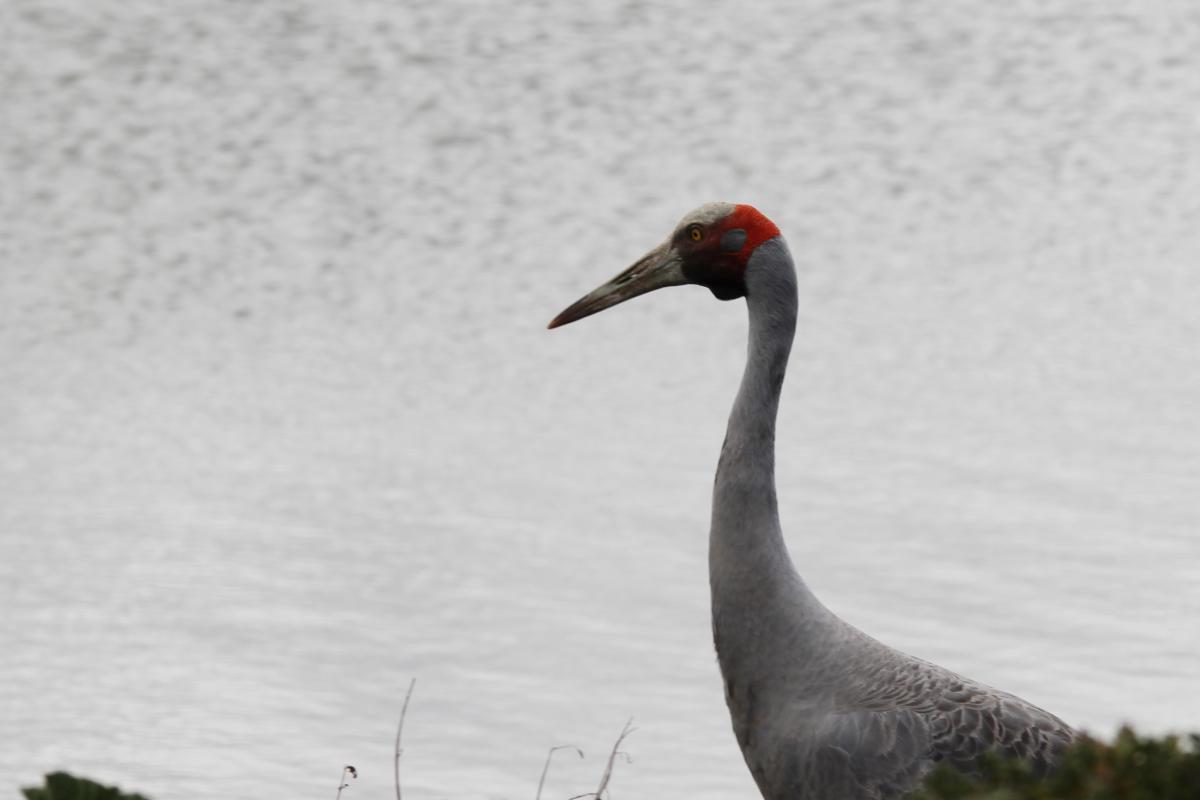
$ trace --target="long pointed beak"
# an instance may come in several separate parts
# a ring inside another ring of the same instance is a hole
[[[683,273],[681,260],[667,241],[653,250],[626,270],[566,308],[549,323],[548,328],[553,329],[598,312],[642,294],[664,287],[684,284],[688,282]]]

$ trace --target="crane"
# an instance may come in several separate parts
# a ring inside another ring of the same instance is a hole
[[[1052,771],[1077,733],[1057,717],[1023,700],[887,646],[839,618],[818,599],[797,572],[788,554],[779,520],[774,474],[776,417],[797,318],[797,283],[792,257],[776,225],[751,205],[709,202],[686,215],[669,238],[616,277],[578,300],[551,321],[549,328],[562,326],[647,292],[669,286],[691,284],[707,287],[720,300],[745,297],[749,317],[748,358],[728,423],[715,478],[709,545],[709,568],[713,636],[734,732],[752,776],[766,800],[885,800],[907,796],[939,761],[971,774],[983,752],[1027,759],[1037,775]]]

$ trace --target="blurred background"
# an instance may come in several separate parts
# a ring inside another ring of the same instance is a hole
[[[343,763],[361,772],[342,797],[389,797],[394,729],[409,678],[419,678],[404,730],[406,798],[532,798],[547,747],[574,743],[587,758],[560,754],[543,796],[558,799],[595,789],[610,744],[630,716],[637,726],[611,786],[617,798],[755,798],[730,729],[710,639],[706,566],[709,488],[745,349],[743,303],[719,303],[696,287],[659,293],[554,333],[543,330],[552,315],[658,243],[688,209],[712,199],[753,203],[782,227],[800,268],[802,315],[779,423],[781,515],[798,568],[830,608],[889,644],[1023,696],[1100,735],[1127,720],[1149,733],[1200,727],[1200,11],[1187,2],[804,0],[800,2],[376,2],[5,0],[0,22],[0,795],[59,767],[165,799],[251,796],[332,797]]]

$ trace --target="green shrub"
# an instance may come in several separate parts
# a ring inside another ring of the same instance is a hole
[[[1185,739],[1173,736],[1159,738],[1139,737],[1130,729],[1124,727],[1111,745],[1084,736],[1066,754],[1062,768],[1048,779],[1037,779],[1026,762],[989,758],[982,761],[980,777],[968,778],[944,766],[934,771],[912,800],[1200,800],[1200,734],[1193,734]],[[61,772],[46,774],[44,787],[30,787],[23,790],[26,800],[149,800],[140,794],[124,794],[115,787],[108,787]]]
[[[125,794],[115,787],[105,786],[84,778],[77,778],[64,772],[46,774],[43,787],[27,787],[22,790],[27,800],[149,800],[145,796],[138,794]]]
[[[922,790],[913,795],[913,800],[1200,800],[1200,735],[1194,734],[1184,740],[1171,736],[1161,738],[1139,737],[1129,728],[1123,728],[1111,745],[1085,737],[1068,750],[1062,768],[1048,779],[1036,779],[1026,762],[992,758],[982,762],[980,778],[967,778],[947,767],[940,767],[931,774]]]

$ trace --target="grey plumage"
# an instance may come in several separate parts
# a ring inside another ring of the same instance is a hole
[[[888,800],[909,794],[939,761],[968,773],[975,770],[977,757],[986,751],[1028,759],[1036,772],[1051,771],[1076,733],[1060,719],[1022,700],[883,645],[837,617],[815,597],[795,569],[785,546],[778,515],[774,475],[776,414],[796,324],[797,290],[793,261],[781,236],[760,243],[744,262],[741,287],[749,312],[748,360],[730,417],[715,479],[709,549],[713,633],[735,735],[760,790],[767,800]],[[651,289],[681,283],[689,275],[705,275],[710,265],[671,243],[700,225],[709,226],[745,207],[710,203],[683,219],[672,239],[634,266],[646,273],[645,288],[624,289],[621,276],[564,311],[550,327],[569,322]],[[713,250],[731,238],[717,229]]]

